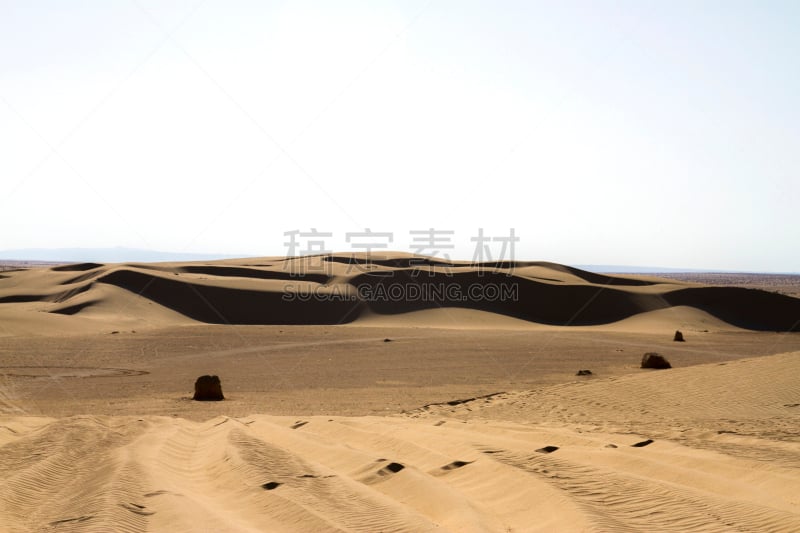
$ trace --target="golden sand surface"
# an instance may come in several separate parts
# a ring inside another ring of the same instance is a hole
[[[390,272],[395,283],[416,283],[409,273],[414,268],[438,283],[520,283],[520,301],[379,302],[312,299],[287,305],[281,296],[293,290],[279,258],[202,263],[135,265],[71,265],[7,271],[0,280],[0,479],[0,531],[686,531],[799,531],[800,527],[800,343],[798,299],[748,288],[713,287],[685,281],[596,275],[549,263],[484,266],[498,277],[484,277],[474,265],[408,265],[408,257],[398,253],[366,270]],[[377,283],[348,268],[350,257],[333,255],[331,275],[302,280],[317,293],[351,291],[361,283]],[[221,376],[224,402],[192,402],[194,380],[205,373]],[[673,364],[669,370],[640,369],[644,352],[659,352]],[[681,330],[686,342],[673,342],[674,330]]]

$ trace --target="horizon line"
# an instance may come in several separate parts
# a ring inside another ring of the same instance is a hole
[[[405,254],[409,256],[434,258],[446,261],[464,262],[476,264],[494,262],[512,262],[516,263],[543,262],[559,264],[592,272],[607,274],[614,273],[626,274],[679,273],[761,274],[778,275],[800,275],[798,271],[789,271],[718,268],[680,267],[654,266],[630,264],[626,265],[599,263],[565,263],[550,260],[513,258],[481,261],[454,258],[420,254],[400,250],[346,251],[326,251],[318,254],[296,255],[236,254],[225,253],[177,252],[132,248],[119,246],[115,247],[36,248],[12,249],[0,250],[0,263],[55,264],[65,264],[85,262],[112,263],[124,263],[128,262],[147,263],[190,261],[212,261],[272,257],[287,258],[308,257],[329,255],[382,254]],[[109,253],[121,254],[113,259],[102,256]],[[75,255],[83,252],[87,254],[80,257]],[[133,254],[125,258],[125,251]],[[21,254],[14,257],[10,254]]]

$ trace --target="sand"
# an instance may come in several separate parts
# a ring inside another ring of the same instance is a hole
[[[284,258],[153,265],[72,265],[3,272],[0,282],[0,473],[0,531],[800,531],[800,367],[799,300],[782,294],[661,279],[598,276],[547,262],[512,265],[409,264],[410,256],[393,254],[352,271],[353,256],[330,256],[331,269],[300,281],[287,275]],[[287,282],[340,295],[365,282],[376,288],[382,278],[366,279],[364,270],[384,272],[398,283],[415,283],[414,268],[433,281],[459,284],[519,282],[521,301],[375,302],[337,298],[286,303]],[[221,375],[224,402],[191,402],[193,379],[206,372]],[[658,371],[637,368],[644,351],[662,352],[675,368]],[[672,342],[675,329],[682,330],[687,342]],[[590,376],[575,376],[578,369],[591,369]]]

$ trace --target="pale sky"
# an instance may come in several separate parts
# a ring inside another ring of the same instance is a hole
[[[452,230],[450,257],[472,259],[479,227],[489,237],[518,236],[514,258],[576,264],[605,264],[800,272],[800,1],[740,1],[398,1],[324,2],[96,0],[83,2],[0,0],[0,248],[125,247],[184,252],[286,255],[285,231],[328,232],[325,249],[354,251],[345,234],[365,230],[393,233],[390,249],[413,252],[410,230]]]

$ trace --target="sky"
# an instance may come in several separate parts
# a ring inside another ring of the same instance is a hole
[[[612,264],[800,273],[800,3],[792,1],[468,1],[444,0],[297,2],[100,0],[79,2],[0,0],[0,249],[125,247],[168,251],[259,256],[320,251],[396,250],[465,259],[545,260],[568,264]]]

